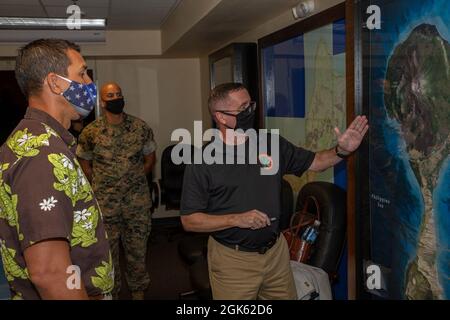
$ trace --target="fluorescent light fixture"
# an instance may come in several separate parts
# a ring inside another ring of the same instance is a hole
[[[68,29],[67,24],[70,20],[63,18],[36,18],[14,17],[0,17],[0,29],[64,29]],[[106,19],[80,19],[80,23],[81,29],[91,29],[89,30],[105,29],[106,25]]]

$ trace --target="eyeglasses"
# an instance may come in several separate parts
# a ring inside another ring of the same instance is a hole
[[[237,114],[230,113],[233,112],[238,112],[238,114],[242,113],[245,115],[246,114],[250,114],[255,111],[256,107],[256,102],[252,101],[249,104],[238,109],[232,110],[216,110],[216,112],[220,112],[224,114],[232,116],[236,116]]]

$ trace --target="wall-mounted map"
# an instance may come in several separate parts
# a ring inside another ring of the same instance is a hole
[[[281,135],[296,145],[315,151],[333,147],[336,143],[334,128],[345,129],[346,125],[345,84],[345,20],[341,19],[334,22],[263,49],[263,98],[265,127],[269,129],[279,129]],[[313,181],[321,181],[334,182],[346,189],[346,183],[345,162],[320,174],[311,172],[304,174],[301,178],[294,176],[286,176],[296,194],[307,183]]]
[[[367,89],[368,112],[371,125],[369,155],[370,177],[371,253],[372,260],[390,270],[387,280],[387,297],[398,299],[450,299],[450,169],[449,165],[450,129],[450,2],[446,0],[423,1],[419,0],[405,0],[387,1],[362,1],[363,18],[369,5],[377,5],[381,10],[381,29],[368,31],[370,41],[363,43],[365,55],[363,59],[368,84]]]
[[[259,40],[261,71],[263,128],[272,129],[279,129],[281,135],[294,144],[315,151],[333,148],[337,142],[333,128],[338,127],[343,131],[346,127],[346,41],[345,4],[342,3]],[[308,172],[299,177],[290,174],[284,177],[292,186],[295,201],[302,186],[313,181],[323,181],[333,183],[346,190],[347,185],[346,162],[342,160],[340,164],[321,173]],[[338,279],[332,288],[334,299],[341,300],[347,299],[347,249],[345,248],[340,262]]]

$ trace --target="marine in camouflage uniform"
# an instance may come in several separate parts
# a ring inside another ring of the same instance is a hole
[[[125,250],[127,282],[134,299],[143,299],[143,293],[148,287],[150,279],[146,269],[146,263],[147,243],[151,226],[151,200],[146,175],[153,165],[156,146],[151,128],[142,120],[122,112],[124,103],[120,103],[121,98],[121,89],[115,84],[108,84],[102,87],[102,103],[105,115],[87,126],[80,135],[77,154],[84,169],[91,178],[93,189],[98,200],[104,216],[104,221],[109,238],[116,275],[113,295],[117,298],[121,287],[121,282],[119,258],[119,245],[121,240]],[[108,101],[113,101],[112,105],[121,105],[121,108],[109,108]]]

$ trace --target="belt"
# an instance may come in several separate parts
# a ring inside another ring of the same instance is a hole
[[[250,252],[256,252],[260,254],[264,254],[274,246],[278,239],[280,235],[281,234],[277,234],[276,236],[263,246],[262,246],[258,248],[249,248],[236,244],[231,244],[219,239],[214,238],[216,241],[225,246],[232,249],[237,251]]]

